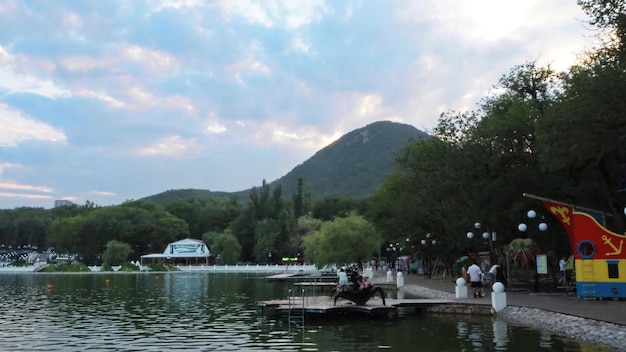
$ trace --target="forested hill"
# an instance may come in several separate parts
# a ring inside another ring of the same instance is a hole
[[[269,183],[272,189],[281,184],[283,197],[291,197],[297,190],[299,177],[303,179],[305,191],[310,192],[315,199],[342,197],[364,198],[372,194],[380,185],[385,177],[393,167],[397,155],[410,141],[430,137],[425,133],[410,125],[386,121],[380,121],[352,131],[346,134],[336,141],[319,151],[306,161],[299,165],[282,177]],[[231,193],[192,189],[172,190],[144,198],[160,203],[169,203],[179,199],[233,196],[243,200],[248,198],[250,189]]]
[[[402,148],[406,146],[409,141],[429,137],[426,133],[421,131],[410,125],[384,121],[372,123],[364,127],[349,132],[336,141],[319,151],[310,158],[276,181],[270,182],[273,190],[278,183],[282,185],[283,196],[290,196],[297,192],[298,178],[302,178],[306,189],[313,197],[318,199],[340,197],[346,197],[365,198],[372,194],[380,185],[385,177],[393,167],[396,157]]]

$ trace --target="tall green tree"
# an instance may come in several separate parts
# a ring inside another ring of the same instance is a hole
[[[103,266],[120,265],[124,263],[128,260],[129,255],[133,252],[129,244],[114,240],[112,240],[106,243],[106,249],[102,255]]]
[[[311,198],[310,192],[305,192],[304,187],[304,182],[302,178],[298,178],[297,192],[292,196],[292,200],[294,211],[294,216],[296,219],[308,213],[310,204],[310,196]]]
[[[626,199],[624,193],[626,185],[622,180],[626,175],[623,170],[626,165],[624,154],[626,149],[626,70],[611,58],[599,56],[591,59],[584,64],[573,67],[563,78],[563,90],[558,99],[558,103],[552,110],[547,119],[541,122],[538,137],[542,150],[542,165],[548,172],[562,174],[564,181],[560,196],[571,202],[593,208],[606,209],[614,215],[612,219],[619,230],[625,230],[621,215]]]
[[[241,246],[235,236],[228,231],[223,232],[211,232],[203,235],[203,239],[209,248],[214,259],[220,264],[226,264],[230,265],[235,264],[239,261],[241,253]]]
[[[382,238],[373,225],[356,213],[352,213],[346,217],[337,218],[332,221],[323,223],[319,231],[309,235],[304,239],[305,255],[308,258],[315,258],[316,266],[321,267],[328,265],[338,265],[348,263],[358,263],[360,267],[362,262],[371,258],[374,253],[378,251],[382,242]]]

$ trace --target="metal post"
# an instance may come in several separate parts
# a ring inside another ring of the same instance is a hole
[[[539,280],[537,256],[537,247],[536,242],[537,234],[534,234],[533,243],[533,253],[535,262],[534,285],[534,292],[539,292]]]

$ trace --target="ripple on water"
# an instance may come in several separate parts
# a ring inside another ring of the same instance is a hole
[[[579,344],[564,345],[563,340],[532,330],[513,328],[505,323],[497,325],[489,319],[475,319],[471,317],[437,318],[411,317],[373,323],[368,319],[315,322],[307,323],[306,329],[296,329],[282,321],[261,315],[255,304],[258,299],[279,298],[280,292],[286,293],[290,283],[269,283],[256,277],[252,279],[237,275],[223,274],[217,275],[177,273],[156,275],[148,274],[107,276],[111,282],[107,285],[101,275],[0,275],[0,346],[0,351],[132,351],[136,352],[165,351],[314,351],[411,350],[419,345],[424,350],[493,350],[524,351],[528,348],[573,352],[582,351]],[[526,345],[515,345],[519,341],[531,342]],[[46,288],[48,284],[53,285],[53,291]]]

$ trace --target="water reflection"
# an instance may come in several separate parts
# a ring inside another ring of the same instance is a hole
[[[492,350],[517,351],[544,349],[556,351],[582,351],[579,344],[530,329],[508,326],[505,322],[487,317],[440,315],[416,315],[408,311],[395,319],[373,319],[366,317],[337,316],[331,319],[307,319],[304,328],[296,328],[279,319],[261,314],[256,305],[257,300],[284,298],[293,286],[289,283],[269,283],[260,276],[242,274],[182,273],[164,274],[0,274],[0,311],[0,351],[152,351],[175,350],[200,351],[247,351],[262,350],[285,351],[370,351],[385,350],[488,351]]]
[[[493,322],[493,341],[495,350],[502,351],[507,351],[507,345],[509,341],[509,337],[508,324],[506,321],[499,319],[495,319]]]

